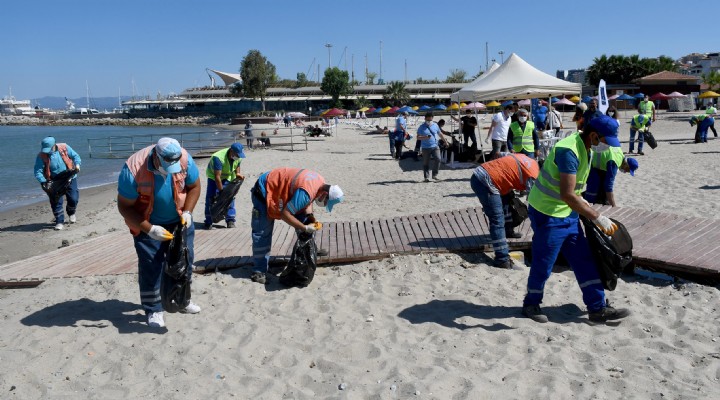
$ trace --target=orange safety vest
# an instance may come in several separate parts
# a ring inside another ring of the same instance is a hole
[[[529,177],[536,179],[539,173],[539,167],[537,162],[529,157],[523,154],[514,153],[482,164],[483,169],[485,169],[500,193],[502,195],[508,194],[512,189],[519,190],[526,190],[525,183]],[[522,172],[523,182],[519,177]],[[520,166],[518,170],[518,162]]]
[[[266,184],[266,197],[268,217],[277,220],[281,219],[281,213],[295,193],[299,189],[305,190],[313,201],[319,190],[325,185],[325,179],[316,172],[304,169],[282,167],[274,169],[268,173]]]
[[[74,162],[69,156],[67,150],[67,145],[64,143],[57,143],[56,146],[59,153],[65,164],[67,169],[70,170],[75,168]],[[46,180],[50,180],[51,176],[50,169],[49,154],[47,153],[40,152],[39,155],[43,162],[45,167],[45,173],[44,173]]]
[[[154,149],[155,145],[151,145],[133,154],[126,162],[127,165],[137,184],[137,191],[139,196],[134,206],[135,210],[142,215],[148,221],[153,209],[154,199],[154,188],[155,174],[150,170],[148,165],[150,152]],[[181,157],[179,161],[181,166],[181,172],[172,175],[173,187],[173,195],[178,215],[181,216],[186,197],[185,180],[187,176],[188,162],[188,155],[185,149],[181,149]],[[140,231],[130,226],[126,219],[126,223],[134,236],[138,235]]]

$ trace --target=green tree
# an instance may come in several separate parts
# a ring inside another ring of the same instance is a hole
[[[716,87],[720,88],[720,72],[716,71],[712,71],[710,72],[702,75],[703,82],[708,85],[709,89],[714,91]]]
[[[383,97],[385,103],[395,106],[401,106],[407,104],[410,100],[410,96],[407,90],[404,82],[398,81],[393,81],[388,84],[386,89],[386,93]]]
[[[325,70],[325,73],[320,87],[322,91],[332,97],[331,107],[341,107],[342,103],[339,101],[339,97],[348,95],[353,90],[349,82],[349,75],[347,71],[341,70],[337,67],[333,67]]]
[[[368,72],[367,75],[367,84],[372,85],[374,84],[374,81],[377,76],[377,73],[373,72]]]
[[[262,110],[265,111],[265,99],[267,88],[277,80],[276,67],[270,62],[257,50],[250,50],[241,62],[240,73],[243,83],[243,91],[245,96],[253,98],[260,98],[262,103]]]
[[[445,81],[447,83],[462,83],[466,81],[467,72],[465,70],[459,69],[451,69],[449,74]]]
[[[295,87],[303,87],[308,86],[308,81],[305,73],[300,72],[296,74],[297,82],[297,86]]]
[[[641,58],[637,55],[623,56],[625,55],[614,55],[608,56],[604,54],[600,57],[596,57],[593,61],[593,64],[588,68],[586,78],[588,84],[597,86],[600,80],[604,79],[609,83],[619,84],[630,83],[639,78],[662,71],[670,71],[677,72],[678,68],[676,63],[672,58],[665,56],[660,56],[657,58]]]
[[[369,107],[371,103],[370,102],[365,96],[358,96],[354,101],[354,106],[356,110],[366,107]]]

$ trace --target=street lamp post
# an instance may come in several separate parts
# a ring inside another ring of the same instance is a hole
[[[505,63],[504,62],[504,51],[500,50],[502,51],[499,51],[498,53],[501,57],[501,64]]]

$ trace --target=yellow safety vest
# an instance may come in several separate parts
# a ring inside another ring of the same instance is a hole
[[[569,149],[575,154],[579,161],[579,165],[576,175],[576,183],[574,191],[578,196],[585,190],[585,185],[590,171],[589,154],[579,133],[577,132],[561,140],[552,148],[528,197],[528,203],[538,211],[550,216],[560,218],[564,218],[570,215],[573,210],[562,199],[560,193],[560,172],[555,161],[555,157],[557,149],[562,148]]]
[[[238,158],[238,160],[230,161],[227,155],[229,148],[225,148],[214,153],[211,158],[206,169],[206,177],[210,179],[215,179],[215,171],[212,167],[213,163],[213,157],[216,157],[222,161],[221,179],[230,181],[235,178],[235,171],[240,165],[242,159]]]
[[[649,116],[651,119],[654,108],[654,103],[651,101],[641,101],[640,104],[640,109],[644,111],[646,116]]]
[[[618,168],[622,165],[622,163],[625,157],[621,148],[617,147],[610,147],[609,149],[600,153],[593,153],[592,160],[592,167],[603,171],[607,171],[607,164],[610,160],[614,161]]]
[[[524,150],[533,154],[535,150],[532,134],[534,130],[535,126],[533,122],[527,120],[524,131],[520,129],[520,125],[518,121],[516,121],[511,123],[510,128],[513,133],[513,150],[517,152]]]

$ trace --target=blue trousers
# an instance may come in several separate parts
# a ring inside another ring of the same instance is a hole
[[[396,147],[395,142],[394,133],[392,132],[390,133],[389,134],[389,141],[390,151],[391,157],[395,158]]]
[[[641,132],[631,128],[630,131],[630,138],[629,151],[632,152],[634,151],[635,143],[635,137],[637,131],[638,137],[638,152],[642,152],[644,143],[644,132]]]
[[[272,237],[275,221],[268,217],[266,201],[251,193],[251,199],[253,206],[251,221],[251,230],[253,261],[253,272],[267,272],[268,270],[270,255],[272,244]],[[306,214],[302,213],[294,216],[301,221],[305,222],[307,218]]]
[[[212,198],[220,192],[217,187],[215,180],[208,178],[206,194],[205,201],[205,218],[204,223],[207,225],[212,224],[212,216],[210,210],[210,205],[212,201]],[[227,211],[225,219],[226,222],[235,222],[236,212],[235,207],[235,203],[234,198]],[[222,180],[223,186],[230,182],[227,180]]]
[[[579,217],[574,213],[565,218],[557,218],[546,215],[536,210],[530,206],[528,211],[534,233],[532,243],[532,261],[528,279],[527,293],[524,300],[524,306],[533,305],[538,305],[542,302],[545,283],[550,275],[558,255],[561,252],[572,268],[583,295],[583,300],[589,312],[597,312],[606,306],[604,290],[586,239],[580,225]]]
[[[158,241],[153,239],[142,231],[139,235],[134,237],[134,244],[138,258],[138,277],[141,303],[142,307],[146,313],[163,311],[161,301],[160,289],[163,267],[170,241]],[[195,231],[194,226],[192,223],[187,230],[187,244],[189,252],[189,259],[191,266],[194,261],[194,237]],[[177,224],[161,225],[172,233]],[[188,279],[192,278],[192,268],[188,268]]]
[[[506,238],[505,229],[505,214],[503,208],[503,203],[500,195],[491,193],[488,187],[483,183],[473,174],[470,181],[472,190],[474,191],[482,205],[483,211],[489,219],[489,230],[492,244],[495,255],[495,262],[499,264],[509,260],[509,249]]]
[[[64,196],[67,200],[66,210],[69,215],[75,215],[79,197],[79,192],[77,184],[77,178],[71,180],[70,186]],[[56,223],[64,224],[63,200],[63,196],[59,196],[55,202],[52,198],[49,198],[50,203]]]

